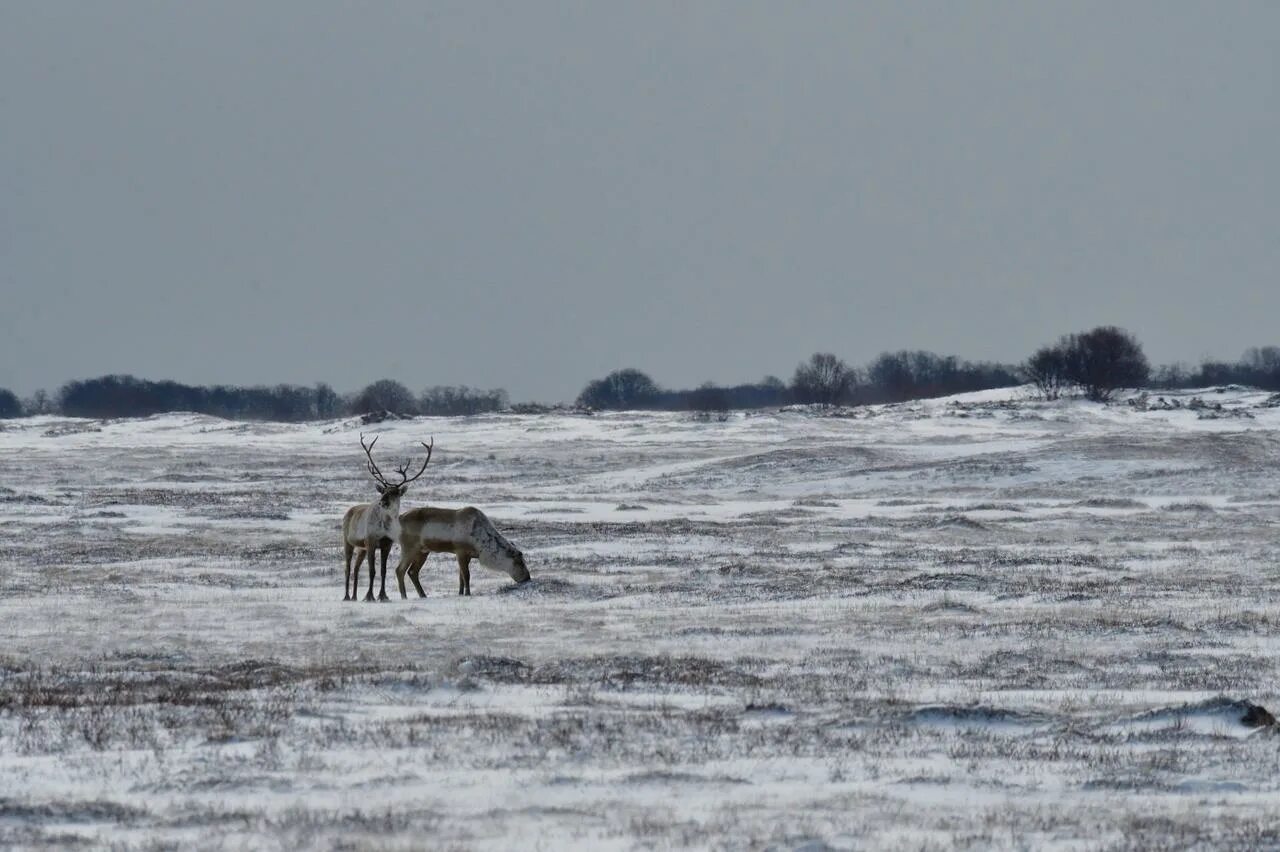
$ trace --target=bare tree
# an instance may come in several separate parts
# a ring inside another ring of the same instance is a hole
[[[320,419],[330,419],[340,416],[342,403],[341,398],[331,386],[323,382],[318,382],[314,388],[314,415]]]
[[[1067,376],[1067,360],[1064,348],[1060,345],[1042,347],[1033,354],[1020,369],[1025,379],[1033,384],[1043,399],[1049,401],[1059,399],[1064,389],[1069,383]]]
[[[1249,368],[1262,372],[1273,373],[1280,373],[1280,346],[1269,345],[1261,347],[1251,347],[1245,351],[1242,360]]]
[[[24,403],[25,413],[29,415],[38,415],[51,414],[55,412],[55,406],[47,391],[43,389],[39,389],[32,394]]]
[[[1079,334],[1068,335],[1061,343],[1066,359],[1066,377],[1082,388],[1087,398],[1094,401],[1108,401],[1119,388],[1141,386],[1148,380],[1150,372],[1149,364],[1140,344],[1132,334],[1118,327],[1104,326]]]
[[[857,381],[856,371],[831,353],[815,353],[810,359],[797,367],[792,380],[792,392],[798,402],[834,405],[847,401]]]
[[[1184,363],[1164,364],[1153,370],[1149,382],[1151,386],[1164,389],[1170,389],[1188,387],[1195,381],[1195,375]]]
[[[1274,346],[1265,346],[1261,347],[1252,347],[1245,352],[1242,359],[1247,383],[1262,388],[1274,390],[1280,388],[1280,347]]]

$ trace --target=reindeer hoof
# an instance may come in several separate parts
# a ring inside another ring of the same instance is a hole
[[[381,602],[385,602],[390,600],[388,596],[384,593],[379,595],[378,600]]]

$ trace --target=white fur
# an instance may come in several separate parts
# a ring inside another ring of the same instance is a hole
[[[468,531],[463,529],[464,525],[460,517],[452,523],[443,523],[435,521],[424,523],[422,537],[426,539],[449,541],[465,541],[469,539]]]
[[[398,541],[401,529],[399,518],[399,500],[392,500],[392,505],[386,508],[379,502],[372,503],[356,520],[350,535],[352,544],[362,544],[369,538],[390,538],[393,542]]]
[[[478,559],[484,567],[497,572],[505,573],[518,580],[515,556],[519,551],[502,536],[483,513],[478,513],[470,531],[470,538],[479,555]]]

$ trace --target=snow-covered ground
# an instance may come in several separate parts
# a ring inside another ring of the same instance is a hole
[[[385,603],[343,603],[338,524],[345,507],[372,497],[354,422],[289,425],[243,424],[186,414],[112,423],[46,418],[0,422],[0,847],[245,848],[1037,848],[1269,847],[1280,841],[1280,742],[1253,705],[1280,706],[1280,412],[1268,394],[1231,389],[1148,397],[1146,406],[1035,402],[1010,391],[822,415],[797,409],[707,421],[671,414],[500,416],[379,423],[378,459],[406,457],[434,434],[436,455],[404,505],[478,505],[524,551],[535,580],[524,586],[474,567],[472,598],[457,598],[453,557],[434,555],[421,575],[430,597]]]

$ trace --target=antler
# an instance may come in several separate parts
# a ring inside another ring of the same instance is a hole
[[[384,487],[390,487],[390,484],[381,473],[373,459],[371,452],[379,436],[375,436],[367,446],[364,441],[362,432],[360,438],[361,445],[365,452],[368,460],[368,468],[370,473],[378,483]]]
[[[409,483],[414,481],[422,475],[426,468],[430,460],[433,450],[434,440],[432,436],[430,445],[425,442],[420,442],[427,450],[427,455],[420,470],[412,477],[406,479],[407,470],[412,460],[407,461],[404,465],[398,467],[397,470],[401,477],[401,481],[397,487],[403,488]]]
[[[432,454],[434,443],[433,436],[430,444],[420,442],[427,450],[427,456],[418,472],[411,477],[407,476],[411,460],[397,467],[396,471],[400,477],[400,482],[393,486],[385,477],[378,468],[372,457],[371,451],[379,436],[375,436],[367,446],[361,433],[360,441],[368,460],[368,468],[370,473],[383,488],[392,488],[402,489],[408,484],[414,481],[424,473]]]

